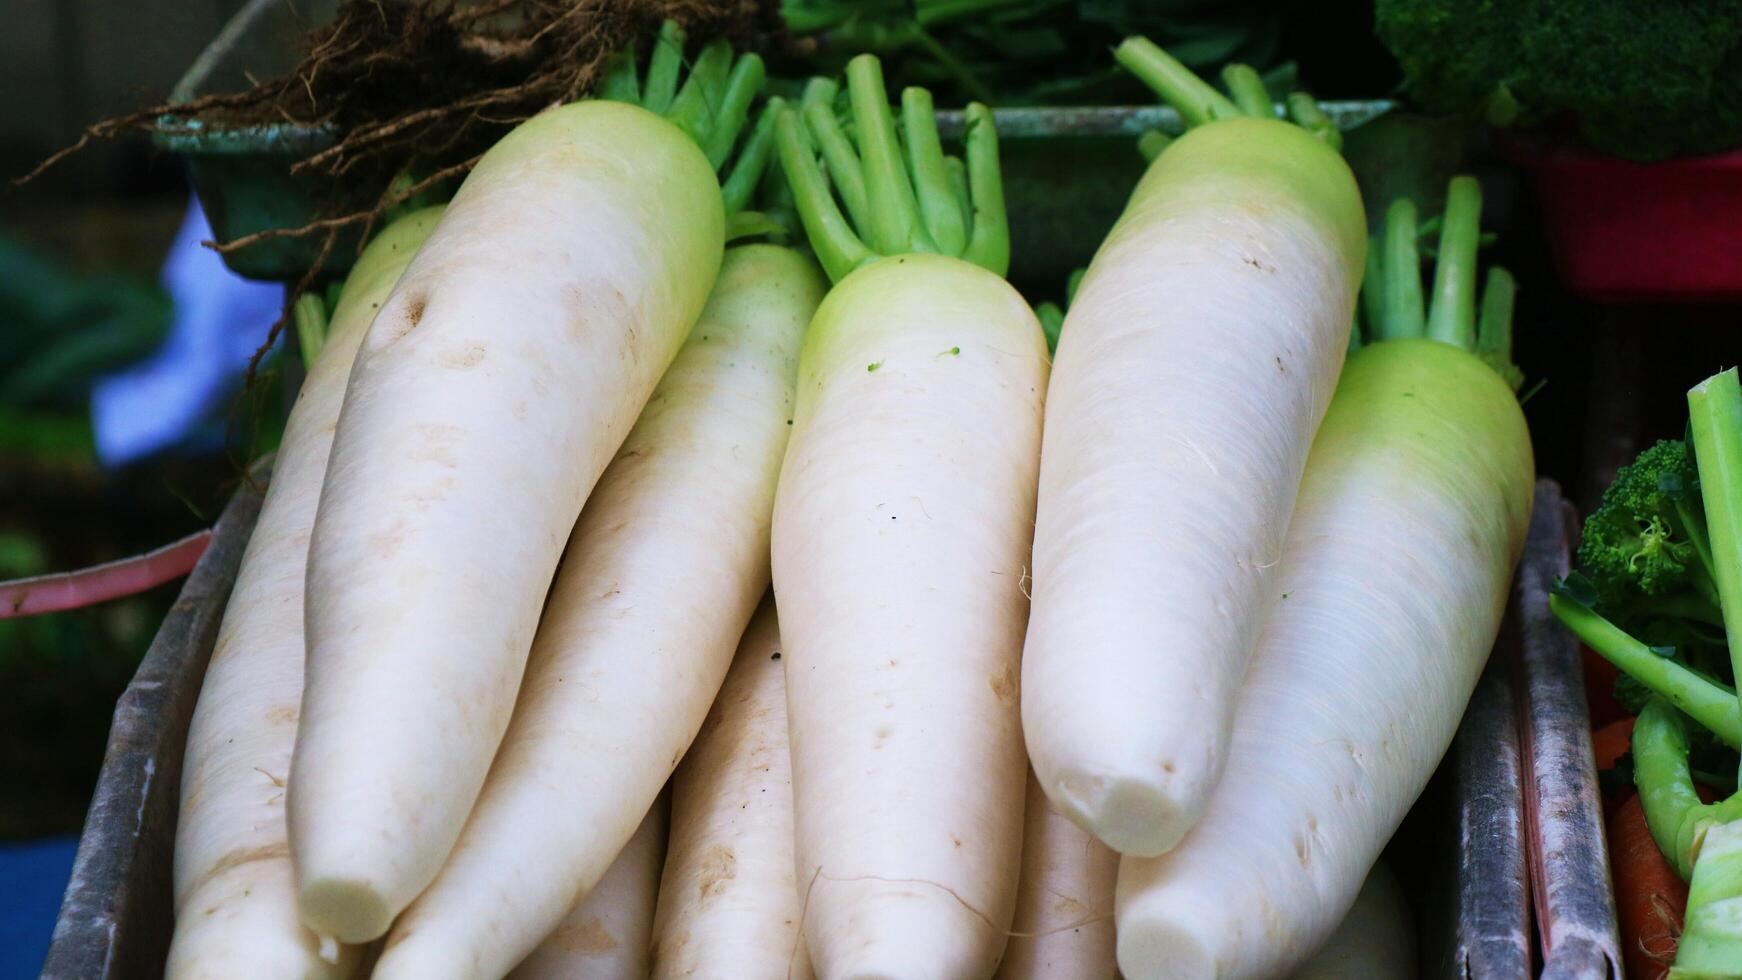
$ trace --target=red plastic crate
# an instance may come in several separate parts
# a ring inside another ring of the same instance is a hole
[[[1607,301],[1742,301],[1742,151],[1644,164],[1568,149],[1518,142],[1507,147],[1508,155],[1532,172],[1560,274],[1568,288],[1591,299]]]

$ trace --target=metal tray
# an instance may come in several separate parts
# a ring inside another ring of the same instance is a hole
[[[1144,167],[1133,141],[1153,128],[1179,133],[1182,122],[1173,110],[1157,106],[996,109],[1013,243],[1013,280],[1061,286],[1067,273],[1085,263],[1118,215]],[[292,125],[227,126],[167,121],[154,137],[157,145],[182,156],[218,241],[228,241],[265,229],[298,227],[315,218],[315,202],[323,198],[319,179],[291,175],[291,164],[334,141],[333,130]],[[336,0],[250,0],[203,52],[172,91],[170,102],[183,102],[204,94],[244,89],[253,79],[282,74],[295,66],[301,36],[308,26],[331,18]],[[249,278],[297,281],[315,259],[318,243],[310,239],[267,239],[225,256],[229,268]],[[1342,129],[1352,129],[1391,110],[1393,102],[1377,100],[1325,103],[1325,111]],[[341,273],[355,259],[355,237],[340,240],[328,261],[328,272]],[[946,138],[961,132],[961,112],[942,111],[938,121]]]
[[[1545,977],[1603,980],[1612,975],[1600,966],[1619,961],[1582,696],[1569,703],[1550,696],[1567,693],[1564,676],[1542,677],[1559,667],[1543,655],[1559,642],[1533,615],[1544,585],[1564,560],[1566,531],[1558,486],[1539,486],[1533,530],[1505,630],[1445,762],[1389,850],[1388,859],[1414,893],[1421,928],[1422,976],[1455,980],[1526,980],[1533,975],[1531,866],[1542,868],[1535,919],[1543,924]],[[128,980],[160,976],[172,927],[171,869],[181,762],[186,734],[222,614],[259,506],[265,469],[256,469],[254,484],[237,494],[218,523],[211,547],[193,572],[116,710],[109,745],[43,975],[51,980]],[[1555,842],[1552,852],[1534,850],[1538,842]],[[1572,757],[1549,756],[1570,744]]]

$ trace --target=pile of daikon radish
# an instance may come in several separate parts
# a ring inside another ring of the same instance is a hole
[[[1077,289],[1053,358],[1031,306],[1004,280],[1009,244],[991,113],[970,105],[961,158],[944,152],[927,92],[908,88],[892,108],[876,59],[758,106],[762,64],[714,42],[685,58],[681,31],[665,27],[644,64],[626,54],[591,99],[540,113],[488,151],[448,205],[401,216],[371,242],[346,281],[291,419],[206,678],[187,748],[175,862],[176,928],[167,974],[179,978],[807,977],[844,978],[1406,976],[1414,970],[1404,901],[1375,861],[1447,747],[1498,627],[1534,480],[1528,436],[1511,387],[1490,364],[1511,324],[1507,281],[1476,303],[1477,188],[1454,181],[1427,302],[1412,213],[1399,213],[1371,254],[1360,196],[1324,115],[1302,95],[1281,120],[1255,74],[1231,68],[1226,97],[1140,38],[1117,53],[1191,124],[1156,157]],[[780,243],[774,209],[796,214],[809,248]],[[1350,335],[1365,274],[1368,314]]]

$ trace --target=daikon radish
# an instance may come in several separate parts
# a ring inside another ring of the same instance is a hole
[[[673,776],[671,837],[654,928],[653,976],[658,980],[693,977],[720,980],[805,980],[812,975],[799,929],[801,895],[794,876],[791,779],[783,659],[773,598],[765,598],[746,632],[719,695],[692,748]]]
[[[350,942],[374,939],[434,879],[473,806],[509,720],[545,595],[576,516],[700,313],[721,263],[725,216],[720,185],[697,139],[709,144],[733,114],[693,111],[725,73],[720,58],[703,55],[683,92],[670,96],[681,51],[662,43],[641,100],[687,122],[681,127],[638,105],[594,100],[548,109],[514,129],[483,156],[369,330],[350,379],[312,539],[307,582],[308,682],[288,796],[302,916],[312,928]],[[745,60],[719,97],[749,101],[761,68]],[[652,797],[640,801],[594,873],[621,847]]]
[[[1162,93],[1194,126],[1153,162],[1081,281],[1061,330],[1049,393],[1034,548],[1033,606],[1023,660],[1023,726],[1033,767],[1049,799],[1068,817],[1123,854],[1156,855],[1175,845],[1202,811],[1225,760],[1235,697],[1257,637],[1310,443],[1329,402],[1345,352],[1364,261],[1365,221],[1355,178],[1334,148],[1299,125],[1248,115],[1145,40],[1132,39],[1119,48],[1119,59]]]
[[[730,250],[706,311],[581,515],[543,617],[509,732],[459,843],[438,877],[396,923],[375,978],[498,977],[529,952],[598,881],[690,745],[720,687],[744,629],[769,582],[769,530],[777,477],[789,433],[800,345],[825,284],[813,261],[791,249],[754,244]]]
[[[1288,974],[1322,945],[1353,903],[1365,877],[1448,747],[1499,629],[1532,503],[1533,463],[1529,434],[1510,383],[1471,349],[1492,349],[1478,338],[1474,300],[1480,188],[1468,177],[1453,183],[1439,249],[1439,278],[1462,286],[1437,292],[1429,322],[1449,325],[1442,337],[1382,340],[1352,354],[1315,441],[1275,581],[1273,603],[1238,704],[1226,770],[1202,818],[1179,846],[1160,858],[1124,858],[1115,895],[1118,960],[1128,980],[1167,978],[1263,979]],[[1510,337],[1510,308],[1489,307],[1481,331]]]
[[[646,980],[650,972],[653,923],[667,841],[668,801],[663,793],[646,815],[637,830],[597,884],[518,967],[509,973],[507,980]]]
[[[356,949],[327,945],[303,926],[298,916],[284,806],[303,685],[303,582],[310,530],[352,359],[371,320],[441,214],[439,207],[413,213],[386,227],[358,258],[334,311],[322,355],[313,363],[286,425],[269,486],[222,623],[188,735],[176,836],[174,867],[176,923],[165,974],[174,980],[230,980],[234,978],[325,980],[353,975],[358,958]]]
[[[1382,863],[1374,866],[1349,912],[1322,948],[1293,976],[1293,980],[1413,980],[1418,976],[1414,929],[1409,901],[1395,878]]]
[[[1011,937],[998,971],[999,980],[1045,980],[1068,977],[1080,980],[1113,980],[1118,976],[1113,921],[1113,898],[1119,855],[1053,809],[1031,773],[1028,784],[1021,880]]]
[[[863,55],[848,66],[857,153],[820,99],[805,107],[805,128],[791,109],[779,123],[780,154],[810,240],[836,283],[814,318],[803,354],[792,440],[781,472],[773,536],[774,578],[785,644],[802,925],[815,972],[826,979],[990,977],[1002,952],[1012,916],[1021,846],[1024,768],[1018,709],[1018,676],[1047,356],[1045,337],[1032,311],[1002,277],[1009,251],[991,115],[982,105],[967,108],[966,179],[954,182],[937,140],[928,94],[909,88],[901,99],[904,142],[898,142],[876,59]],[[822,143],[849,210],[856,210],[853,175],[862,175],[864,216],[857,235],[840,212],[807,139]]]

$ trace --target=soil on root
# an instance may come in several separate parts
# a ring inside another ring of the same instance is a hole
[[[50,157],[18,182],[23,183],[94,141],[129,131],[175,128],[191,120],[235,126],[275,123],[331,128],[336,142],[293,164],[292,172],[319,176],[327,199],[317,202],[320,219],[300,228],[278,229],[220,244],[221,252],[239,249],[262,237],[333,236],[350,225],[371,224],[390,208],[467,172],[481,153],[512,126],[547,107],[581,98],[592,89],[608,59],[627,45],[650,38],[664,18],[675,19],[695,38],[727,37],[748,48],[779,28],[774,4],[744,0],[340,0],[334,20],[307,32],[300,64],[285,76],[262,80],[244,92],[209,94],[178,105],[154,105],[91,125],[76,143]]]

